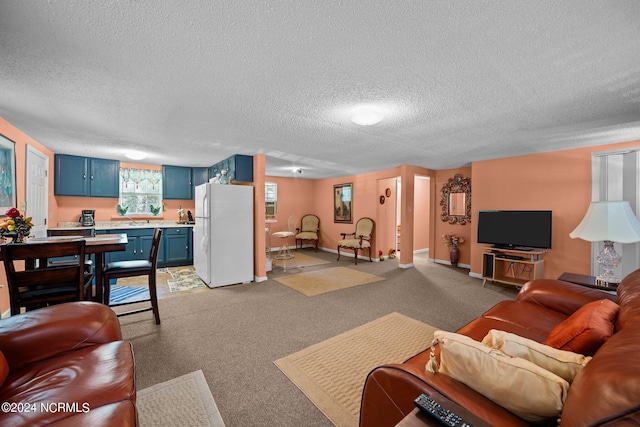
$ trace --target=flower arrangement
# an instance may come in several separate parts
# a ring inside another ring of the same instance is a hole
[[[383,252],[382,250],[379,250],[378,253],[380,261],[384,261],[384,257]]]
[[[460,244],[464,243],[464,238],[453,233],[449,233],[442,235],[442,237],[444,241],[446,246],[456,247]]]
[[[0,234],[1,238],[10,237],[16,242],[22,242],[25,237],[29,236],[31,228],[34,225],[31,223],[32,217],[26,217],[17,209],[13,207],[4,212],[7,218],[0,226]]]

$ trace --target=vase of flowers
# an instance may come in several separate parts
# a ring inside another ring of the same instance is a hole
[[[464,238],[453,233],[446,233],[442,237],[446,245],[450,247],[450,259],[452,267],[457,267],[458,262],[459,258],[459,252],[458,245],[464,243]]]
[[[29,236],[31,228],[34,225],[31,223],[32,217],[26,217],[17,209],[13,207],[4,212],[7,218],[0,226],[0,235],[3,239],[8,237],[12,238],[12,243],[24,243],[25,238]]]

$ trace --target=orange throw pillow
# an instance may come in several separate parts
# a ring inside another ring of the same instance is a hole
[[[593,355],[606,340],[613,335],[614,327],[614,323],[620,308],[617,304],[607,299],[603,299],[586,304],[557,326],[550,332],[543,344],[559,349],[587,355]]]

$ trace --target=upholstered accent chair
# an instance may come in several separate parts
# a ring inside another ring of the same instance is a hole
[[[353,250],[355,255],[355,263],[357,266],[358,256],[358,251],[366,249],[367,247],[370,261],[372,262],[371,253],[371,239],[373,235],[374,226],[374,222],[371,218],[363,217],[357,221],[355,233],[346,234],[348,233],[341,233],[342,239],[338,241],[337,245],[338,255],[338,261],[340,258],[340,248]]]
[[[315,250],[317,253],[318,247],[318,242],[319,222],[319,218],[315,215],[311,214],[307,214],[302,217],[301,222],[301,227],[296,229],[297,234],[295,235],[296,243],[296,251],[298,247],[298,242],[300,242],[300,248],[302,248],[303,241],[315,241]]]

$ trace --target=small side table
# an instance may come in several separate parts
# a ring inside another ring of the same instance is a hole
[[[591,288],[598,289],[604,291],[616,291],[618,284],[616,283],[609,283],[602,285],[596,283],[596,277],[592,276],[577,274],[573,273],[565,272],[557,279],[559,280],[572,283]]]

